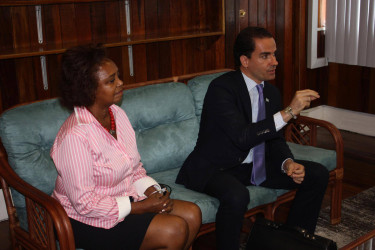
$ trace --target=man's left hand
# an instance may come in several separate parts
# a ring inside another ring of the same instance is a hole
[[[303,182],[305,175],[305,170],[304,166],[293,161],[289,161],[291,162],[288,162],[287,166],[285,166],[286,172],[286,174],[292,178],[295,183],[300,184]]]

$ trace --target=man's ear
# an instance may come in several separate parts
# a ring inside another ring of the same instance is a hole
[[[245,68],[249,67],[248,66],[248,60],[249,60],[247,56],[243,55],[241,55],[240,58],[241,65]]]

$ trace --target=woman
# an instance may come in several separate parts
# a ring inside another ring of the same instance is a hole
[[[147,174],[140,161],[140,156],[137,149],[134,131],[124,111],[114,104],[122,100],[123,83],[120,79],[118,69],[114,62],[106,57],[104,48],[97,46],[79,46],[66,51],[62,58],[62,68],[61,101],[67,108],[75,110],[60,128],[51,151],[51,156],[57,168],[58,175],[52,196],[60,202],[70,217],[75,239],[76,247],[87,249],[185,249],[190,247],[199,229],[201,222],[201,212],[198,206],[190,202],[169,199],[169,192],[159,192],[160,185]]]

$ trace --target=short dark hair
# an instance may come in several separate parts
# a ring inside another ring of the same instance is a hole
[[[61,78],[60,87],[61,95],[60,100],[63,105],[72,110],[76,106],[83,106],[87,107],[92,105],[95,100],[95,96],[98,85],[97,79],[95,74],[98,70],[99,66],[106,60],[108,59],[106,53],[105,48],[99,44],[95,45],[92,44],[88,45],[83,45],[74,47],[69,49],[63,54],[62,59]]]
[[[234,58],[236,67],[242,66],[241,65],[240,57],[243,55],[248,56],[246,57],[251,58],[251,55],[255,49],[255,43],[254,39],[257,38],[273,38],[273,36],[270,32],[265,29],[261,27],[256,27],[250,26],[240,31],[240,32],[237,36],[234,46]]]

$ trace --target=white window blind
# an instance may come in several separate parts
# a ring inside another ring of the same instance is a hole
[[[345,64],[356,65],[371,67],[375,67],[375,0],[327,0],[326,31],[326,39],[325,43],[326,47],[325,54],[329,62],[341,63]]]

